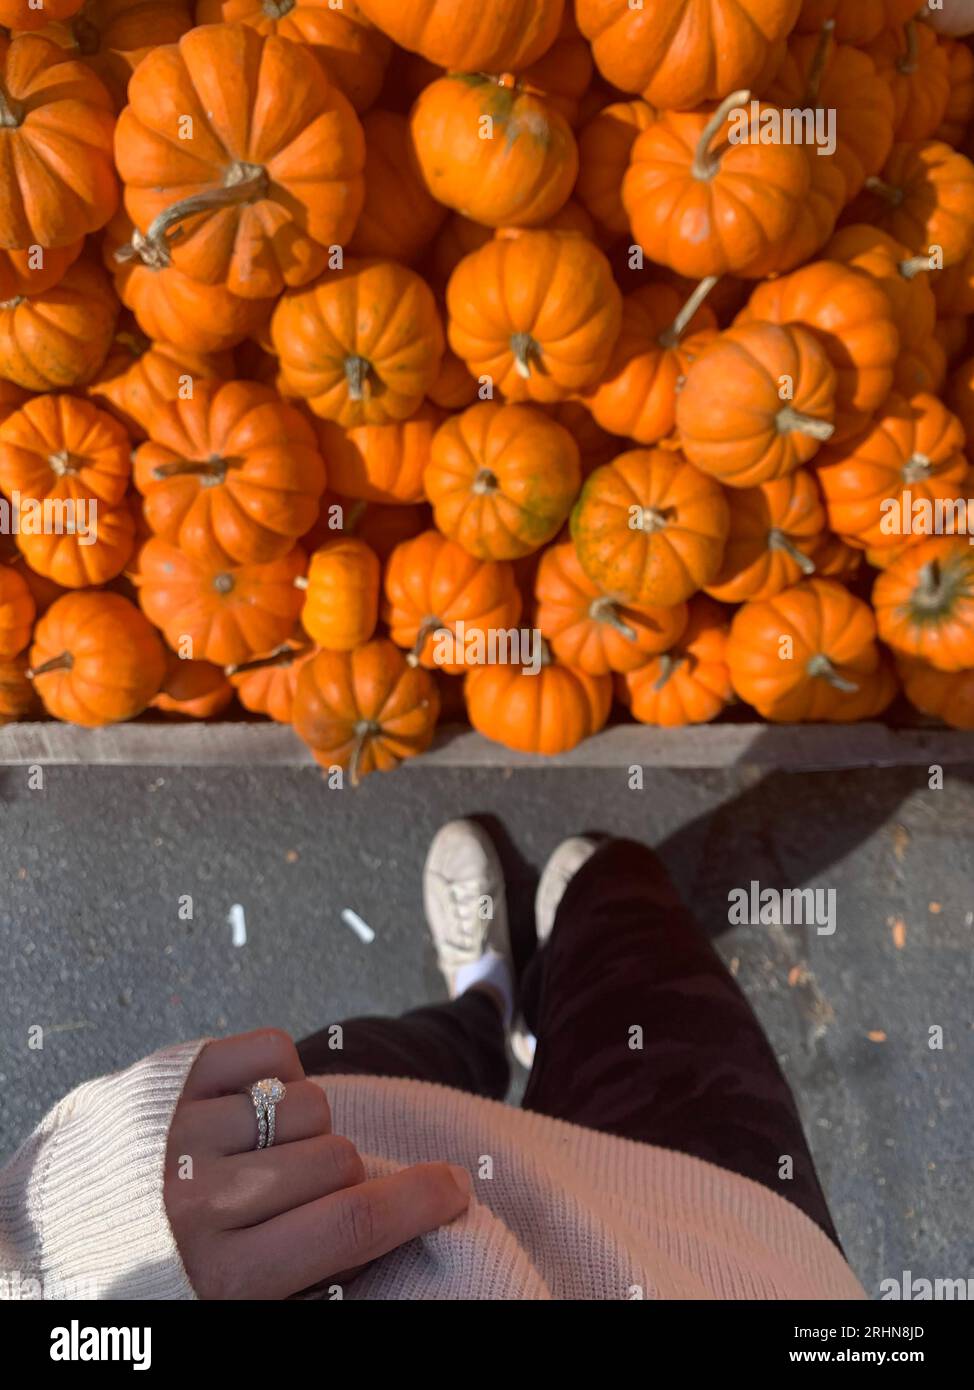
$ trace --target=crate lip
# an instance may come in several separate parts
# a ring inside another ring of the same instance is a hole
[[[742,720],[667,730],[628,722],[609,727],[570,751],[553,757],[516,753],[459,724],[440,728],[429,751],[402,764],[407,768],[530,768],[627,769],[632,765],[660,769],[715,769],[744,766],[787,771],[818,771],[880,767],[974,764],[974,732],[941,727],[895,727],[878,723],[843,725],[816,724],[779,726]],[[245,720],[213,722],[142,720],[90,730],[54,721],[12,723],[0,728],[0,768],[27,765],[197,767],[314,767],[313,756],[288,725]]]

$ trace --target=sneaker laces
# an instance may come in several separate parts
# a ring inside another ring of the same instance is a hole
[[[479,914],[479,905],[483,896],[484,882],[482,878],[444,880],[448,901],[452,911],[452,925],[457,935],[441,939],[440,946],[442,955],[455,956],[460,962],[468,959],[473,948],[479,950],[483,943],[485,923]]]

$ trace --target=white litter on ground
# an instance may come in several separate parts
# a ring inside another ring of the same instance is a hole
[[[245,915],[243,906],[239,904],[233,904],[227,917],[232,931],[232,944],[236,947],[243,947],[247,941],[247,935]]]
[[[352,929],[361,941],[366,944],[371,944],[375,939],[375,932],[359,915],[349,908],[344,908],[341,913],[341,920]]]

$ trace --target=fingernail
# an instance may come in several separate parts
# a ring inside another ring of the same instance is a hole
[[[469,1199],[472,1194],[472,1181],[469,1172],[465,1168],[450,1164],[449,1169],[454,1181],[464,1198]]]

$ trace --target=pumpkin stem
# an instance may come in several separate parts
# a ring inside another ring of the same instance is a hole
[[[366,513],[368,504],[364,499],[357,499],[343,514],[343,529],[346,533],[353,534]]]
[[[709,276],[701,280],[682,307],[670,326],[659,335],[658,344],[665,349],[672,350],[678,346],[687,328],[699,309],[718,281],[719,277]]]
[[[600,596],[592,602],[589,608],[589,616],[591,620],[607,624],[622,637],[631,642],[637,642],[638,634],[635,629],[623,620],[613,600],[605,596]]]
[[[356,402],[362,401],[366,394],[371,365],[367,359],[357,355],[350,355],[344,359],[344,369],[349,400]]]
[[[306,643],[297,647],[284,644],[265,656],[253,658],[244,662],[227,665],[224,669],[225,676],[241,675],[273,667],[288,667],[310,650],[312,644]]]
[[[865,187],[870,191],[876,193],[887,201],[894,207],[898,207],[903,203],[905,196],[904,190],[896,187],[877,176],[870,176],[865,183]]]
[[[272,20],[277,20],[286,16],[295,6],[297,0],[263,0],[262,9],[265,15]]]
[[[52,658],[37,667],[28,669],[25,674],[27,678],[32,680],[38,676],[59,670],[72,670],[74,663],[72,652],[66,651],[57,656]]]
[[[933,467],[931,459],[927,456],[920,453],[914,453],[906,462],[901,472],[902,479],[908,483],[914,483],[925,479],[929,477]]]
[[[738,107],[744,106],[749,102],[751,95],[749,90],[743,89],[732,93],[721,103],[708,120],[700,136],[691,170],[692,176],[700,180],[711,180],[720,168],[720,155],[710,151],[710,144],[722,129],[730,112]]]
[[[510,345],[514,358],[515,369],[520,376],[526,379],[530,377],[533,363],[540,369],[541,363],[541,350],[539,345],[530,334],[521,332],[510,335]]]
[[[899,273],[906,279],[911,280],[920,274],[930,272],[934,269],[930,256],[919,255],[900,262],[898,266]]]
[[[79,472],[80,461],[68,451],[63,449],[48,457],[48,463],[53,472],[59,477],[73,476]]]
[[[660,675],[654,683],[653,689],[658,692],[662,690],[676,671],[683,664],[685,657],[677,656],[670,652],[666,652],[659,657]]]
[[[235,587],[233,575],[226,572],[215,575],[212,582],[214,590],[221,595],[226,595],[232,592]]]
[[[808,75],[806,90],[806,99],[811,106],[817,104],[820,86],[830,54],[834,36],[835,24],[834,18],[824,22],[820,31],[818,43]]]
[[[489,469],[482,468],[477,472],[472,485],[472,493],[480,495],[496,493],[501,486],[495,473]]]
[[[409,666],[416,668],[421,664],[421,655],[428,639],[436,632],[445,628],[452,631],[438,616],[428,615],[419,626],[414,644],[406,656],[406,661]]]
[[[21,125],[25,115],[25,107],[8,93],[5,87],[0,82],[0,128],[14,129]]]
[[[262,166],[237,161],[228,169],[223,186],[195,194],[173,204],[155,217],[144,236],[136,227],[129,243],[122,244],[114,253],[116,261],[123,263],[138,258],[152,269],[166,268],[171,262],[171,244],[182,234],[179,224],[190,218],[220,209],[259,201],[267,196],[271,180]],[[172,237],[167,236],[171,229],[175,229]]]
[[[815,573],[816,567],[814,561],[799,548],[781,528],[773,527],[768,534],[768,549],[784,551],[795,563],[804,575],[809,576]]]
[[[206,484],[213,485],[223,482],[230,467],[238,464],[240,460],[212,455],[206,460],[185,460],[181,459],[157,465],[152,471],[152,477],[159,481],[178,476],[198,476],[204,479]]]
[[[651,533],[665,528],[672,518],[672,512],[669,508],[665,510],[651,507],[643,507],[639,516],[639,525],[635,528],[645,533]]]
[[[5,311],[14,309],[18,307],[26,301],[26,296],[19,295],[5,301],[0,301],[0,311]]]
[[[841,676],[827,655],[820,653],[809,659],[806,668],[807,675],[811,677],[824,679],[834,688],[842,692],[851,694],[859,691],[859,685]]]
[[[797,432],[824,442],[831,438],[835,428],[834,424],[796,410],[790,406],[785,406],[777,413],[776,426],[780,434]]]
[[[360,771],[362,757],[369,739],[381,733],[381,726],[374,720],[361,719],[354,726],[355,741],[350,762],[350,783],[353,788],[359,786],[361,778]]]
[[[917,606],[926,610],[939,610],[943,605],[946,593],[941,565],[936,559],[921,567],[918,576],[918,585],[913,598]]]
[[[896,66],[898,71],[904,75],[911,75],[917,72],[919,65],[919,52],[917,31],[915,21],[911,18],[905,26],[906,51],[898,60]]]

